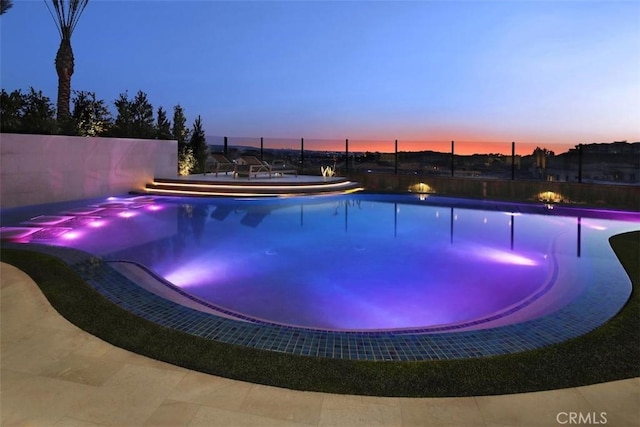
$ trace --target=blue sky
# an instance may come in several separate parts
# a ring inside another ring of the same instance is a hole
[[[552,145],[640,139],[640,1],[315,1],[124,1],[92,0],[88,5],[71,40],[77,64],[72,80],[72,89],[93,91],[110,105],[126,89],[132,98],[139,89],[146,92],[152,104],[170,110],[178,103],[185,109],[190,123],[199,114],[208,135],[368,139],[502,141],[531,142]],[[14,0],[14,7],[1,17],[1,85],[6,90],[37,88],[55,101],[58,83],[53,62],[60,39],[44,1]]]

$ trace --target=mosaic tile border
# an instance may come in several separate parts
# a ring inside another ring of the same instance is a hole
[[[601,325],[615,315],[630,297],[631,283],[615,283],[605,280],[600,280],[569,305],[557,312],[531,321],[488,329],[425,334],[414,332],[376,332],[322,331],[267,324],[259,324],[221,317],[186,307],[158,296],[140,287],[104,262],[99,262],[91,255],[75,249],[34,244],[6,243],[5,247],[32,250],[59,258],[68,265],[88,283],[109,300],[134,314],[163,326],[201,337],[225,343],[297,355],[339,359],[383,361],[411,361],[456,359],[492,356],[530,350],[561,342],[587,333]]]

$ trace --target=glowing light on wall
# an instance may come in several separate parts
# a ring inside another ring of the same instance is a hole
[[[102,220],[94,220],[88,224],[89,227],[96,228],[100,228],[106,225],[106,221]]]
[[[133,212],[129,211],[119,212],[118,216],[124,218],[130,218],[135,216],[136,214]]]
[[[546,202],[558,203],[562,202],[564,198],[561,194],[553,192],[554,191],[546,191],[538,193],[537,198],[539,201]]]
[[[435,189],[427,184],[422,182],[418,183],[410,186],[408,190],[409,192],[420,193],[435,193]]]

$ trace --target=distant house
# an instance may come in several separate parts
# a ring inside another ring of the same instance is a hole
[[[629,143],[624,141],[610,143],[598,143],[581,145],[562,154],[549,158],[546,165],[546,175],[548,181],[559,181],[576,182],[581,178],[583,182],[606,182],[630,184],[640,184],[640,142]]]

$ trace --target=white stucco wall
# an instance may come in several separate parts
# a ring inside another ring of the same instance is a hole
[[[0,134],[0,207],[5,208],[105,196],[141,189],[155,177],[175,177],[177,169],[177,141],[170,141],[112,138],[97,138],[44,135]]]

